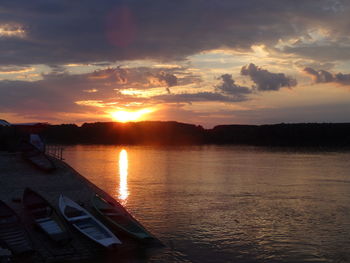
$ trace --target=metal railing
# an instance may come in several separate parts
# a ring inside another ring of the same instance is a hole
[[[49,155],[60,160],[64,160],[63,156],[63,152],[64,148],[62,146],[58,145],[46,145],[45,148],[45,154]]]

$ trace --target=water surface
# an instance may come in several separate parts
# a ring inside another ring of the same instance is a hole
[[[153,262],[350,262],[350,152],[317,152],[276,150],[272,151],[265,148],[245,147],[221,147],[217,146],[160,148],[139,146],[71,146],[65,148],[64,154],[65,160],[87,178],[117,199],[145,226],[169,247],[144,261]]]

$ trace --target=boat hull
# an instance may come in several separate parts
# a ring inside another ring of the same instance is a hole
[[[57,213],[54,207],[45,199],[40,195],[32,190],[28,188],[26,188],[23,195],[23,204],[27,212],[33,220],[35,225],[43,232],[52,240],[58,243],[64,243],[68,242],[71,238],[66,227]]]
[[[118,245],[122,243],[111,231],[98,220],[93,216],[86,210],[73,201],[67,197],[61,195],[59,200],[59,204],[60,210],[66,220],[77,230],[90,239],[103,246],[109,248],[114,248]]]
[[[127,212],[127,210],[118,203],[112,201],[108,201],[96,194],[92,199],[93,206],[100,215],[102,217],[117,229],[134,238],[138,240],[144,241],[155,240],[154,236],[149,233],[142,225]]]
[[[13,254],[20,254],[29,253],[33,252],[33,248],[29,238],[28,234],[18,216],[13,210],[2,201],[0,201],[0,242],[13,252]]]
[[[55,165],[54,164],[45,154],[45,153],[39,150],[35,147],[29,143],[22,143],[22,155],[23,159],[24,159],[30,163],[38,169],[45,172],[50,172],[56,169]]]

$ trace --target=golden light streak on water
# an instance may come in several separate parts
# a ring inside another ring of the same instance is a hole
[[[128,184],[127,180],[128,174],[128,158],[127,151],[124,149],[122,149],[119,154],[119,175],[120,179],[119,186],[119,194],[118,198],[122,201],[123,204],[126,204],[129,193],[128,190]]]

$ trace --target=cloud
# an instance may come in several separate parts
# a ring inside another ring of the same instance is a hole
[[[258,91],[276,91],[283,87],[287,87],[289,88],[297,85],[297,84],[296,80],[290,77],[289,77],[282,73],[272,73],[255,65],[251,63],[250,64],[242,67],[241,70],[241,75],[249,76],[251,79],[255,84]]]
[[[247,100],[245,96],[227,96],[223,94],[215,92],[198,92],[196,93],[186,93],[172,94],[153,96],[152,99],[158,101],[169,103],[182,103],[203,102],[239,102]]]
[[[166,83],[164,84],[168,87],[171,87],[177,85],[177,77],[175,75],[167,73],[163,71],[161,71],[157,76],[157,77],[161,82]]]
[[[163,72],[165,71],[161,71],[158,73],[154,74],[150,73],[148,77],[149,84],[152,86],[158,86],[165,87],[167,92],[171,94],[170,87],[176,86],[178,83],[178,79],[174,74]]]
[[[328,71],[324,70],[316,70],[310,67],[307,67],[302,71],[312,77],[313,81],[316,83],[327,83],[331,82],[336,83],[343,85],[350,85],[350,74],[346,74],[340,73],[334,74]]]
[[[85,0],[83,4],[72,1],[32,1],[18,0],[16,1],[2,1],[0,5],[1,13],[0,24],[4,25],[1,41],[0,65],[89,63],[110,62],[139,59],[173,60],[184,59],[188,56],[207,50],[222,48],[242,50],[250,50],[252,45],[263,45],[272,47],[281,40],[297,39],[309,35],[309,31],[316,27],[324,27],[330,31],[335,42],[348,43],[348,39],[344,37],[349,35],[348,19],[349,1],[311,0],[306,2],[265,0],[263,6],[260,0],[240,1],[225,0],[219,1],[191,0],[176,2],[170,0],[132,1]],[[286,50],[286,52],[297,52],[301,54],[313,56],[312,49],[306,51]],[[26,37],[9,37],[23,31]],[[316,43],[310,47],[317,47]],[[337,52],[336,57],[341,58]]]
[[[24,38],[26,34],[26,33],[22,26],[17,24],[9,23],[7,24],[0,24],[0,37],[11,38],[15,37],[16,38]]]
[[[232,80],[232,75],[228,74],[224,74],[217,78],[222,80],[222,84],[215,87],[217,91],[221,92],[227,95],[237,95],[248,94],[252,93],[252,90],[250,88],[237,85],[233,79]]]
[[[317,61],[327,62],[332,61],[342,61],[350,59],[350,41],[342,41],[341,40],[322,46],[318,46],[315,44],[304,46],[296,46],[286,47],[282,52],[288,53],[295,54],[302,57],[309,58],[313,59]],[[342,43],[342,45],[339,44]]]
[[[11,66],[4,66],[0,67],[0,74],[17,74],[29,72],[34,70],[34,68],[33,67],[29,67]]]
[[[204,102],[229,102],[231,103],[236,102],[240,102],[248,100],[247,95],[252,93],[252,89],[245,87],[237,85],[230,74],[223,74],[217,79],[222,80],[222,83],[214,87],[215,91],[214,92],[210,91],[191,93],[182,93],[172,94],[153,96],[152,99],[164,102],[171,103],[181,103]]]
[[[332,82],[333,80],[333,75],[327,71],[323,70],[321,70],[317,71],[310,67],[305,67],[303,71],[307,74],[311,76],[313,76],[312,77],[316,83],[321,83]]]
[[[312,61],[311,63],[309,60],[300,60],[295,62],[295,66],[296,66],[302,70],[305,68],[312,68],[316,70],[322,69],[325,70],[330,70],[335,67],[335,63],[325,62],[326,63]]]
[[[137,105],[141,106],[146,103],[151,103],[151,99],[132,95],[122,94],[122,90],[134,89],[147,91],[149,89],[166,86],[168,88],[177,84],[178,79],[183,83],[189,83],[196,76],[186,73],[186,69],[182,68],[148,68],[144,67],[132,68],[127,68],[117,67],[98,70],[90,73],[78,74],[69,74],[68,72],[54,71],[48,74],[41,75],[41,79],[33,81],[13,80],[4,80],[0,81],[0,112],[18,113],[22,116],[37,116],[38,119],[47,118],[51,119],[49,115],[56,115],[60,112],[69,113],[81,113],[98,108],[101,113],[105,110],[112,107],[119,107]],[[7,67],[2,69],[8,71],[6,72],[28,69],[19,67]],[[150,81],[150,77],[156,78],[157,82]],[[175,73],[181,75],[180,79],[176,77]]]

